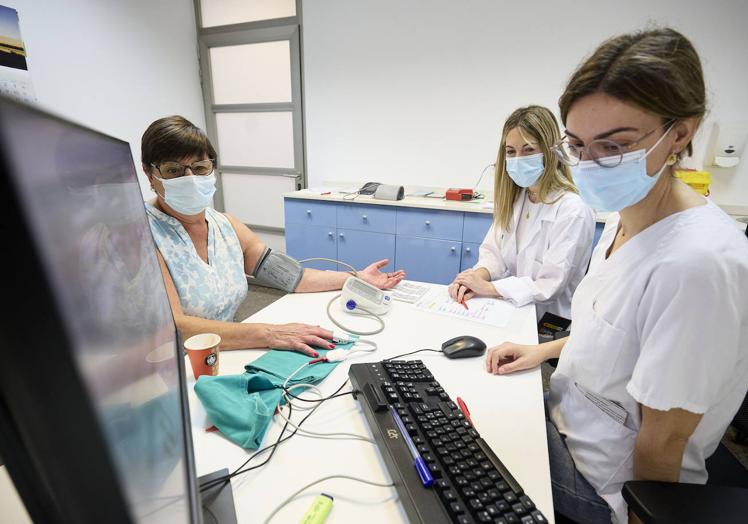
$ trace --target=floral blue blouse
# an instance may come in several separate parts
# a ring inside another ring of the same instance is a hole
[[[248,285],[244,270],[244,260],[238,237],[227,217],[211,208],[206,208],[205,215],[208,226],[208,264],[200,258],[189,235],[179,221],[157,209],[148,202],[146,208],[151,230],[155,243],[166,263],[179,295],[181,305],[185,314],[213,320],[233,321],[236,311],[247,295]]]

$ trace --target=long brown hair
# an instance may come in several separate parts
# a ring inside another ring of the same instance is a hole
[[[680,33],[670,28],[662,28],[624,34],[610,39],[601,44],[590,57],[585,60],[573,74],[559,100],[561,120],[565,123],[570,109],[574,102],[584,96],[597,92],[601,92],[660,116],[663,124],[675,120],[695,117],[702,118],[706,111],[705,87],[701,63],[698,55],[691,42]],[[692,155],[692,145],[689,141],[687,148],[688,154]]]
[[[496,161],[494,191],[494,222],[497,228],[507,232],[511,227],[514,202],[522,190],[507,174],[505,166],[505,150],[507,134],[514,129],[518,129],[523,137],[530,138],[537,142],[539,150],[543,153],[545,169],[540,178],[539,200],[547,204],[552,195],[558,192],[577,192],[568,167],[561,163],[551,149],[554,144],[561,139],[557,121],[551,110],[541,106],[532,105],[517,109],[505,121]]]

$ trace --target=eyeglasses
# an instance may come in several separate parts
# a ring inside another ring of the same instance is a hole
[[[214,171],[215,159],[208,159],[199,161],[186,165],[171,161],[162,163],[158,165],[152,163],[151,166],[158,170],[162,179],[174,179],[184,176],[188,167],[194,176],[205,176],[209,175]]]
[[[588,159],[593,161],[600,166],[610,168],[618,166],[622,161],[624,154],[632,150],[632,148],[659,130],[672,125],[676,120],[671,120],[666,123],[648,132],[632,143],[626,145],[622,145],[610,140],[602,139],[592,141],[586,146],[580,146],[569,143],[569,138],[565,136],[555,144],[553,145],[551,149],[560,161],[567,166],[577,166],[582,159],[583,152]]]

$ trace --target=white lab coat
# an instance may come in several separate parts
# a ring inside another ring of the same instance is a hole
[[[585,274],[590,257],[595,226],[592,212],[576,193],[567,192],[554,203],[540,206],[540,216],[518,241],[516,234],[526,195],[524,189],[514,204],[511,228],[507,233],[496,228],[495,224],[490,228],[480,248],[479,260],[475,268],[483,267],[489,272],[492,283],[500,295],[518,307],[535,302],[538,320],[547,311],[566,318],[570,317],[571,300],[575,289]],[[550,200],[558,197],[552,195]]]
[[[669,216],[640,232],[605,260],[605,254],[615,237],[620,215],[612,213],[592,257],[589,272],[576,291],[572,305],[572,330],[551,380],[549,403],[550,416],[561,433],[578,469],[613,510],[614,522],[627,523],[627,509],[621,493],[623,482],[633,479],[633,454],[641,421],[640,404],[657,410],[682,409],[704,415],[684,450],[680,481],[703,484],[707,478],[704,460],[714,452],[723,434],[745,396],[748,385],[748,240],[735,228],[730,218],[711,203]]]

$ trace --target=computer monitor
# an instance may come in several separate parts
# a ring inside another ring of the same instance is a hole
[[[128,143],[90,130],[7,99],[0,99],[0,177],[5,204],[1,226],[5,272],[1,321],[3,357],[0,366],[0,454],[33,521],[40,522],[200,522],[200,515],[185,385],[184,362],[145,213],[144,205]]]

